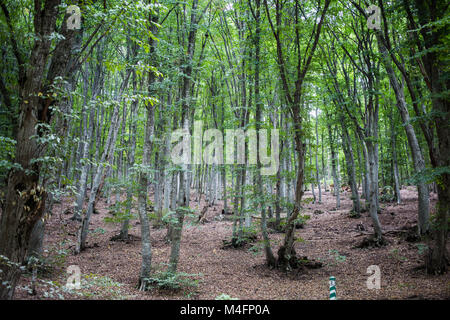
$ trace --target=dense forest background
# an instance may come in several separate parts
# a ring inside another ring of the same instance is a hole
[[[292,275],[294,270],[311,269],[311,278],[326,266],[317,257],[324,244],[310,239],[325,240],[336,231],[343,241],[354,241],[335,218],[359,227],[358,247],[365,255],[390,253],[401,264],[394,240],[404,236],[418,245],[410,259],[417,261],[422,279],[439,285],[438,297],[445,298],[449,283],[442,278],[448,269],[448,236],[450,193],[449,8],[448,1],[402,0],[387,1],[275,0],[166,0],[130,1],[0,0],[0,45],[2,61],[0,68],[0,193],[1,208],[0,239],[0,299],[13,299],[16,286],[30,283],[30,295],[36,295],[49,273],[60,280],[68,277],[62,267],[98,258],[105,263],[113,255],[95,240],[98,233],[107,233],[105,243],[121,242],[121,258],[131,259],[119,269],[135,270],[129,281],[138,293],[156,289],[177,289],[195,284],[195,274],[184,271],[196,261],[179,259],[189,250],[183,241],[214,239],[220,242],[216,247],[197,244],[197,254],[208,256],[207,264],[244,263],[253,259],[227,252],[259,251],[266,278],[276,272]],[[173,148],[179,140],[193,135],[198,124],[204,142],[192,141],[192,148],[205,152],[231,129],[239,129],[235,146],[244,148],[242,163],[221,163],[204,156],[180,165],[172,161]],[[401,220],[382,218],[402,209],[411,223],[400,231]],[[199,237],[191,225],[201,226],[215,226]],[[346,257],[331,246],[328,252],[341,262]],[[277,168],[272,175],[263,171],[273,160]],[[57,243],[67,251],[56,254],[49,248]],[[247,133],[252,130],[260,134],[254,141]],[[96,249],[103,255],[86,258]],[[163,245],[164,257],[154,257]],[[176,129],[185,130],[174,139]],[[254,291],[240,298],[253,298]],[[58,265],[55,256],[66,259]],[[165,260],[157,269],[155,261]],[[64,230],[54,239],[55,230]],[[51,290],[61,287],[52,282]]]

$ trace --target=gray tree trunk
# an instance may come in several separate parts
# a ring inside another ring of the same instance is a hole
[[[383,42],[378,34],[377,38],[379,47],[383,57],[383,61],[392,87],[395,93],[397,103],[397,107],[400,113],[404,126],[410,148],[414,166],[416,173],[419,174],[425,169],[425,163],[415,132],[414,128],[411,123],[404,93],[404,88],[403,83],[398,81],[394,71],[392,67],[389,54]],[[429,192],[428,187],[425,182],[420,181],[417,183],[418,195],[418,231],[421,236],[429,230]]]
[[[137,131],[137,121],[139,101],[137,99],[132,101],[131,106],[131,115],[130,120],[131,124],[130,127],[131,140],[131,144],[128,157],[128,169],[134,166],[135,162],[136,141]],[[120,239],[124,240],[128,239],[128,234],[131,211],[133,199],[132,185],[127,186],[127,199],[125,213],[127,218],[123,221],[119,235]],[[135,95],[137,92],[137,84],[136,73],[137,72],[133,71],[132,76],[133,91]],[[126,170],[127,177],[129,174],[129,170]]]
[[[87,113],[85,108],[87,103],[88,88],[88,84],[87,63],[84,78],[84,91],[85,101],[83,111],[84,134],[82,144],[82,153],[81,157],[84,161],[82,165],[80,178],[77,193],[75,205],[72,219],[75,220],[81,221],[82,217],[82,210],[87,188],[87,181],[89,173],[90,165],[88,160],[90,152],[90,147],[92,144],[94,136],[95,116],[96,112],[93,103],[97,97],[103,84],[102,67],[101,61],[103,60],[102,55],[102,47],[98,51],[98,64],[94,73],[94,82],[92,90],[92,95],[90,100],[92,104],[90,102],[89,122],[89,126],[87,126]]]
[[[340,208],[340,185],[338,173],[338,160],[337,155],[335,149],[334,141],[332,133],[331,125],[328,125],[328,130],[330,145],[331,156],[332,166],[332,173],[334,188],[334,195],[336,198],[336,209]]]
[[[319,144],[318,125],[318,112],[316,107],[315,127],[316,138],[315,155],[316,175],[316,181],[318,185],[319,204],[322,203],[322,198],[321,183],[320,172],[318,161],[318,148]]]
[[[139,281],[139,290],[141,291],[148,290],[149,284],[148,278],[150,277],[151,272],[152,252],[150,234],[150,225],[147,213],[147,200],[148,174],[145,170],[139,173],[138,211],[141,229],[141,243],[142,247],[141,250],[142,260]],[[143,167],[149,169],[151,156],[154,131],[154,107],[149,103],[147,106],[147,118],[145,132],[143,151],[143,158],[142,163]],[[149,79],[149,88],[153,83],[153,77],[150,72]]]
[[[394,180],[394,184],[395,196],[397,204],[401,204],[401,197],[400,188],[401,190],[398,163],[397,159],[396,140],[395,119],[396,118],[392,118],[391,123],[391,138],[392,160],[392,164]]]
[[[115,105],[112,116],[111,126],[110,126],[107,139],[100,163],[97,167],[92,189],[89,196],[89,200],[86,214],[83,218],[79,232],[77,245],[74,253],[78,253],[85,249],[86,245],[86,241],[89,229],[89,224],[91,216],[94,210],[94,204],[96,200],[97,194],[104,178],[104,163],[110,161],[114,153],[117,136],[121,121],[121,117],[119,112],[120,106],[120,100],[127,85],[130,74],[130,71],[128,71],[122,84],[118,94],[115,98],[117,102]]]
[[[356,216],[359,216],[361,210],[360,206],[360,202],[356,179],[355,167],[352,143],[346,127],[345,123],[342,118],[341,122],[343,135],[343,146],[346,162],[347,172],[349,179],[349,184],[351,188],[353,205],[353,211]]]

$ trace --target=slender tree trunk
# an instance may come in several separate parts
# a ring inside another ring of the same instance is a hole
[[[401,199],[400,188],[401,190],[398,164],[396,146],[396,134],[395,125],[395,121],[394,117],[391,121],[391,139],[392,159],[392,163],[394,180],[394,184],[395,196],[397,204],[401,204]]]
[[[182,103],[181,123],[185,132],[190,132],[189,127],[189,117],[191,114],[191,95],[192,85],[193,59],[195,51],[195,46],[197,31],[197,25],[202,18],[202,14],[198,14],[198,0],[193,0],[191,11],[191,15],[189,28],[187,28],[188,34],[187,51],[184,58],[182,70],[183,76],[181,92],[180,98]],[[172,243],[168,271],[170,273],[176,273],[179,257],[179,252],[184,219],[185,212],[189,206],[189,200],[190,194],[188,174],[188,164],[183,164],[182,169],[179,173],[179,193],[177,201],[176,222],[173,232]]]
[[[316,175],[316,181],[318,185],[319,204],[322,203],[322,197],[321,184],[321,180],[319,170],[320,172],[318,161],[318,148],[319,144],[318,125],[318,112],[316,107],[315,127],[316,138],[315,155]]]
[[[72,220],[76,220],[81,221],[83,204],[86,195],[87,183],[90,165],[88,160],[90,151],[90,147],[93,141],[94,134],[93,136],[95,121],[95,108],[90,105],[89,122],[89,126],[87,126],[86,115],[87,117],[86,111],[84,108],[83,121],[85,130],[84,131],[82,154],[83,163],[78,187],[76,200]],[[103,84],[102,67],[101,63],[102,59],[102,49],[99,49],[98,56],[98,64],[94,76],[95,81],[92,90],[92,95],[90,101],[95,101]],[[88,90],[87,86],[88,84],[87,63],[86,66],[86,71],[84,77],[84,82],[85,88],[84,93],[85,97],[85,101],[84,105],[87,105],[86,100]],[[90,143],[87,142],[89,138]]]
[[[76,248],[75,253],[79,253],[86,248],[86,242],[88,234],[90,220],[98,194],[101,191],[105,177],[104,172],[104,163],[109,161],[113,157],[119,128],[121,123],[121,117],[119,112],[120,106],[120,101],[124,91],[127,86],[131,71],[127,71],[125,78],[122,83],[121,87],[118,94],[115,98],[117,102],[114,108],[112,116],[111,125],[109,129],[108,136],[101,159],[100,164],[97,166],[93,184],[90,194],[86,214],[83,218],[79,232],[77,245]]]
[[[131,144],[129,152],[128,161],[128,169],[134,166],[135,162],[136,145],[137,127],[137,121],[139,101],[137,99],[132,101],[131,106],[131,115],[130,119],[131,125],[130,131],[131,135]],[[131,211],[133,199],[132,185],[128,185],[127,190],[127,199],[125,213],[126,217],[122,224],[119,236],[120,239],[124,240],[128,239],[128,234]],[[137,84],[136,73],[134,70],[132,75],[133,91],[135,95],[137,92]],[[137,49],[134,47],[133,49],[136,54]],[[127,170],[127,175],[129,174],[129,170]]]
[[[311,169],[311,173],[310,177],[311,181],[311,190],[313,197],[313,203],[316,203],[315,184],[314,186],[314,175],[312,165],[312,157],[313,159],[311,143],[312,142],[308,141],[309,149],[309,154],[310,162],[309,164]]]
[[[403,84],[398,81],[391,64],[388,52],[378,32],[377,34],[378,44],[383,57],[384,65],[386,70],[392,87],[395,93],[398,109],[402,118],[413,160],[415,170],[419,175],[425,168],[425,162],[413,126],[411,125],[409,113],[404,94]],[[418,229],[419,235],[427,233],[429,229],[429,192],[428,187],[424,181],[420,181],[417,183],[418,195]]]
[[[359,195],[356,180],[355,166],[354,159],[352,144],[350,137],[348,133],[346,126],[342,118],[341,125],[342,125],[343,139],[343,147],[345,155],[346,161],[347,172],[349,180],[349,184],[351,188],[353,205],[353,209],[352,210],[355,216],[359,216],[361,211]]]
[[[142,247],[141,251],[142,257],[142,261],[139,282],[138,286],[141,291],[147,290],[149,285],[148,279],[150,275],[151,271],[152,254],[150,234],[150,224],[147,215],[148,206],[147,203],[148,192],[147,194],[148,182],[148,172],[144,170],[145,171],[139,173],[138,211],[141,228]],[[149,103],[147,106],[147,119],[145,129],[145,133],[143,151],[143,159],[142,164],[144,168],[149,168],[151,159],[152,145],[154,133],[154,106]],[[154,76],[150,71],[148,84],[149,88],[154,82]]]
[[[265,194],[262,189],[262,185],[260,151],[260,139],[261,135],[259,135],[259,139],[257,139],[257,155],[256,184],[256,192],[255,196],[262,200],[258,204],[261,211],[261,230],[264,243],[264,248],[266,260],[266,264],[271,267],[276,267],[276,260],[273,254],[267,230],[266,213],[265,202],[263,194]],[[260,93],[260,39],[261,33],[260,22],[261,0],[255,0],[255,16],[254,16],[256,24],[255,39],[255,84],[254,88],[255,92],[255,100],[256,110],[255,114],[256,132],[260,133],[262,117],[261,113],[262,105]],[[274,153],[274,150],[270,151]]]
[[[333,136],[332,133],[331,125],[328,125],[328,130],[330,145],[331,156],[332,166],[332,172],[334,188],[334,195],[336,198],[336,209],[340,208],[340,186],[339,177],[337,171],[337,165],[338,165]]]

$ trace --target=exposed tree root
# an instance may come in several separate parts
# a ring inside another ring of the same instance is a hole
[[[356,248],[379,248],[385,246],[389,244],[388,241],[383,238],[384,237],[378,238],[372,235],[363,239],[361,243],[356,246]]]
[[[119,235],[112,236],[110,239],[110,241],[122,241],[124,242],[129,240],[129,236],[127,235],[117,234]]]
[[[197,223],[198,221],[198,223],[203,224],[209,221],[206,219],[206,215],[208,207],[209,206],[204,206],[204,207],[201,212],[199,216],[198,217]]]
[[[140,279],[137,287],[139,291],[149,291],[153,288],[150,281],[145,279]]]
[[[299,269],[317,269],[322,267],[323,265],[321,262],[310,259],[306,256],[297,257],[297,254],[293,248],[290,255],[285,255],[285,249],[282,245],[278,251],[278,258],[275,267],[282,271],[287,272]]]
[[[296,269],[300,268],[315,269],[321,268],[323,265],[322,263],[313,259],[308,259],[307,255],[299,258],[297,258],[293,266]],[[292,267],[292,262],[291,265]]]
[[[119,234],[118,235],[112,236],[110,239],[110,241],[120,241],[124,242],[129,243],[133,241],[141,241],[141,238],[137,236],[129,234],[125,237],[123,235]]]

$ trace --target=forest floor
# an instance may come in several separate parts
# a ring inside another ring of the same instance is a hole
[[[231,238],[232,221],[214,219],[221,213],[222,203],[208,209],[205,224],[198,224],[187,219],[183,230],[180,253],[179,271],[197,275],[198,286],[174,292],[156,289],[142,293],[136,289],[141,262],[140,226],[138,220],[132,220],[130,232],[132,240],[125,242],[109,240],[119,232],[120,225],[105,222],[104,217],[111,216],[104,200],[96,206],[99,213],[92,216],[87,249],[77,256],[73,254],[76,238],[77,223],[70,220],[71,215],[63,214],[71,205],[72,201],[68,199],[54,206],[53,215],[47,223],[44,244],[45,254],[54,266],[50,273],[38,275],[37,295],[30,295],[25,288],[30,285],[31,277],[25,274],[15,292],[16,299],[88,299],[214,299],[222,293],[240,299],[329,299],[329,276],[336,276],[337,299],[450,299],[450,275],[428,276],[420,266],[424,262],[420,255],[425,247],[425,242],[409,242],[405,240],[406,230],[415,224],[417,215],[417,193],[412,186],[401,191],[403,202],[400,206],[393,203],[381,203],[382,209],[379,217],[389,244],[381,248],[355,248],[373,229],[367,212],[357,219],[347,216],[351,208],[350,192],[344,193],[341,198],[341,208],[335,211],[335,198],[327,191],[322,196],[322,204],[306,204],[303,213],[311,216],[303,228],[296,230],[296,237],[300,237],[305,241],[296,241],[295,246],[296,254],[322,262],[323,266],[317,269],[299,269],[287,274],[266,267],[260,235],[257,241],[238,249],[223,249],[223,240]],[[163,269],[169,259],[170,244],[165,241],[166,229],[151,229],[153,259],[152,264],[155,269]],[[81,289],[67,292],[63,289],[69,275],[65,269],[71,265],[79,266],[81,273]],[[371,265],[378,265],[381,272],[381,289],[368,289],[366,282],[369,276],[366,269]],[[272,245],[275,254],[284,236],[282,233],[270,233]],[[192,201],[190,207],[202,209],[205,204],[201,199],[200,204]],[[432,194],[432,211],[436,203],[436,195]],[[311,192],[306,192],[304,198],[311,197]]]

